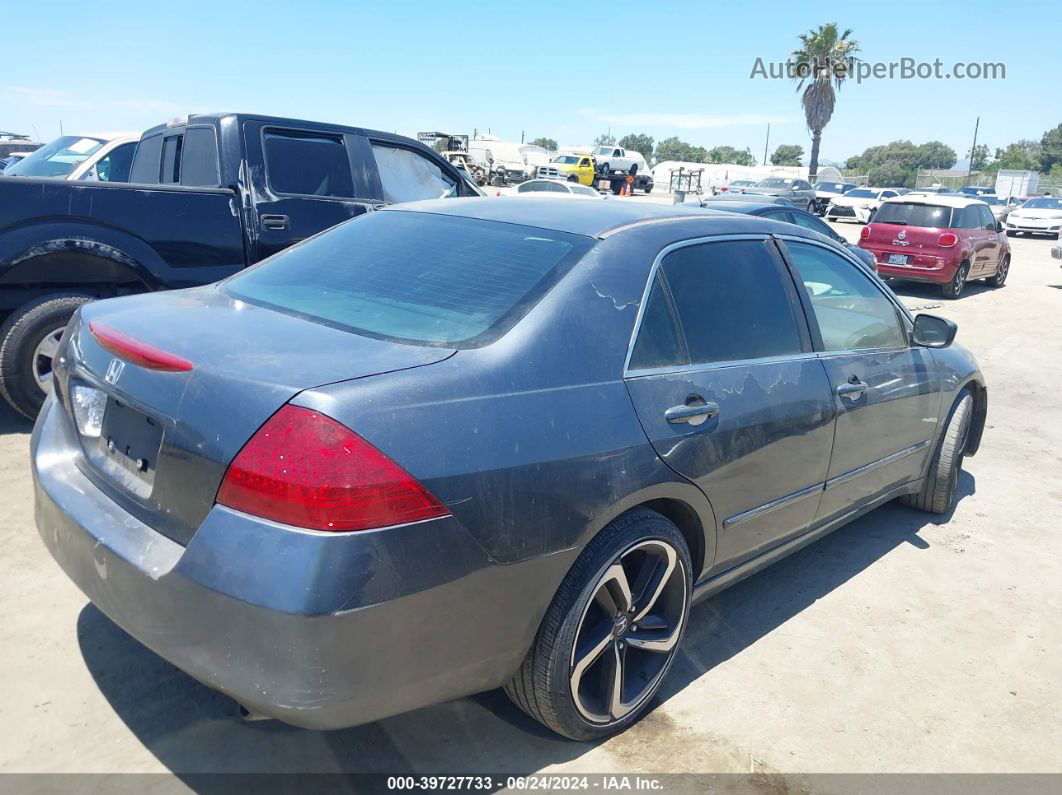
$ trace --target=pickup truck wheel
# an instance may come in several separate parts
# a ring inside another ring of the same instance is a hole
[[[577,183],[580,181],[579,180],[578,176],[573,174],[573,175],[568,176],[567,181],[571,183]]]
[[[629,173],[632,176],[636,175],[638,170],[637,164],[633,164],[630,168]]]
[[[15,310],[0,327],[0,393],[11,406],[31,420],[35,418],[51,388],[52,360],[63,332],[77,308],[93,299],[80,295],[50,295]]]
[[[607,176],[610,174],[610,167],[608,163],[606,163],[601,165],[601,171],[602,175]]]
[[[649,184],[651,185],[646,185],[643,189],[645,194],[650,194],[653,188],[653,185]]]

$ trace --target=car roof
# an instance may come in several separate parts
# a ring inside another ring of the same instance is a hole
[[[718,209],[722,211],[753,214],[759,211],[773,210],[774,211],[786,211],[799,210],[797,208],[770,202],[731,200],[717,203],[708,203],[706,209]]]
[[[358,135],[370,135],[375,138],[386,140],[409,142],[407,137],[383,131],[359,127],[315,121],[249,113],[219,112],[218,113],[192,114],[174,119],[169,122],[155,126],[144,131],[140,139],[148,137],[161,131],[192,125],[208,125],[219,126],[224,119],[234,119],[238,125],[251,120],[286,127],[296,127],[312,131],[341,131]],[[418,141],[418,146],[431,149]],[[499,143],[497,142],[475,142],[479,143]]]
[[[978,198],[963,194],[925,194],[912,193],[886,199],[884,203],[915,204],[921,204],[957,208],[986,203]]]
[[[732,212],[717,211],[694,204],[660,204],[624,200],[593,202],[575,202],[561,198],[537,198],[514,196],[501,201],[478,197],[440,199],[406,203],[387,207],[382,211],[414,211],[522,225],[593,237],[603,238],[627,229],[663,221],[704,221],[703,228],[698,227],[698,234],[707,235],[733,233],[777,233],[817,238],[817,233],[791,224]]]

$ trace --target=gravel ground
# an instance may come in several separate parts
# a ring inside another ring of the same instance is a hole
[[[311,733],[272,722],[246,724],[235,719],[232,702],[187,677],[136,643],[93,608],[51,560],[36,535],[27,454],[30,425],[0,406],[0,651],[0,772],[43,772],[384,771],[529,773],[542,770],[598,772],[1062,772],[1062,576],[1062,423],[1062,334],[1062,274],[1046,240],[1013,239],[1011,279],[1002,291],[974,285],[959,301],[942,301],[935,288],[893,284],[909,306],[928,306],[960,323],[959,342],[976,352],[991,390],[988,424],[981,450],[967,465],[955,514],[945,522],[897,505],[886,506],[695,608],[682,653],[654,711],[640,725],[606,742],[586,746],[559,740],[523,716],[499,693],[488,693],[344,731]],[[861,227],[841,224],[836,227],[853,240]]]

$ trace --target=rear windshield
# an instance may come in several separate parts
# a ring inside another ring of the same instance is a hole
[[[952,218],[952,208],[925,204],[887,202],[882,204],[875,214],[873,222],[906,225],[917,227],[949,228]]]
[[[495,340],[511,328],[595,242],[592,238],[519,225],[407,211],[377,211],[353,220],[281,253],[228,280],[223,287],[231,296],[369,336],[417,344],[451,347],[475,347]]]

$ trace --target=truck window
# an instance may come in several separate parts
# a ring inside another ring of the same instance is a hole
[[[444,173],[438,165],[419,153],[408,149],[372,142],[372,149],[376,160],[382,186],[384,200],[391,202],[400,202],[449,197],[457,194],[457,182]]]
[[[157,184],[159,180],[159,167],[162,145],[162,135],[158,134],[141,140],[137,147],[129,177],[129,182],[143,184]]]
[[[179,134],[164,137],[162,147],[162,159],[159,180],[160,184],[171,184],[180,183],[181,154],[183,135]]]
[[[130,177],[130,170],[133,157],[137,147],[137,143],[128,143],[117,146],[97,163],[95,169],[97,178],[101,181],[116,182],[128,182]]]
[[[342,137],[310,134],[293,131],[270,130],[265,133],[264,146],[268,183],[275,192],[304,195],[349,198],[355,195],[350,164]]]
[[[219,186],[218,163],[218,154],[214,127],[191,127],[186,130],[184,137],[180,184],[187,186],[214,187]]]

